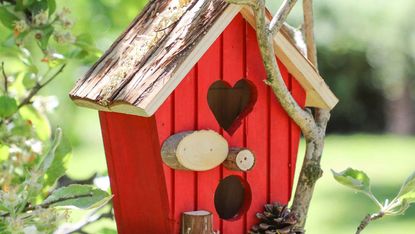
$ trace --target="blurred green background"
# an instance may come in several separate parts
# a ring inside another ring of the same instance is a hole
[[[375,193],[382,199],[393,197],[399,189],[401,183],[415,168],[415,27],[412,15],[415,11],[415,1],[411,0],[390,1],[384,0],[349,1],[315,0],[316,38],[318,44],[320,72],[341,101],[333,112],[323,160],[324,176],[318,183],[309,215],[307,228],[308,233],[337,234],[353,233],[358,224],[367,212],[375,211],[375,208],[367,198],[344,188],[336,183],[329,173],[331,168],[340,171],[349,166],[366,171],[372,179]],[[97,172],[105,175],[106,167],[98,119],[96,111],[76,107],[69,99],[67,94],[76,80],[86,72],[88,66],[72,63],[65,71],[63,76],[42,92],[48,95],[58,95],[61,104],[59,110],[52,116],[54,124],[62,127],[71,140],[74,147],[74,155],[69,172],[70,176],[79,179],[85,178]],[[59,3],[61,7],[66,6],[72,10],[72,17],[76,20],[75,31],[80,34],[86,32],[92,34],[98,48],[104,51],[126,27],[147,1],[131,0],[97,0],[91,1],[73,0]],[[389,218],[371,224],[365,233],[380,234],[392,233],[399,234],[415,233],[415,208],[411,208],[406,216]],[[301,4],[297,5],[288,22],[297,27],[301,22]],[[282,1],[269,1],[270,10],[275,11]],[[302,141],[299,159],[303,156],[304,144]],[[5,35],[0,27],[0,40]]]

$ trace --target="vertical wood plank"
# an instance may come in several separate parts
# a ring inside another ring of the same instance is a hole
[[[232,86],[241,79],[245,78],[245,21],[239,13],[233,20],[223,33],[223,79]],[[222,233],[245,233],[244,217],[242,216],[235,220],[223,220]],[[227,139],[230,146],[240,147],[244,145],[245,138],[244,129],[244,120],[241,125],[231,136],[225,130],[223,136]],[[232,171],[223,168],[223,178],[224,178],[230,175],[238,175],[244,177],[244,173]]]
[[[114,194],[114,209],[119,233],[132,233],[132,231],[139,233],[170,233],[171,231],[168,219],[169,209],[167,192],[165,186],[165,182],[155,117],[147,118],[116,113],[100,112],[100,118],[105,149],[108,165],[111,187]]]
[[[210,129],[219,132],[220,128],[208,105],[207,98],[208,90],[211,84],[220,79],[221,73],[221,37],[219,37],[197,64],[198,70],[198,78],[197,76],[198,84],[198,129]],[[214,205],[214,194],[220,180],[220,167],[217,167],[211,170],[203,172],[198,172],[197,183],[198,181],[198,188],[197,209],[207,210],[213,213],[214,223],[214,230],[220,230],[220,220]]]
[[[290,162],[289,164],[290,176],[289,181],[290,185],[289,192],[290,190],[289,198],[290,200],[291,195],[293,192],[293,185],[295,174],[297,157],[298,153],[299,143],[301,134],[301,130],[292,119],[290,124],[291,140],[291,144],[290,142],[291,152]],[[306,94],[304,90],[295,78],[290,73],[291,88],[291,92],[293,96],[302,108],[305,106]]]
[[[174,132],[176,133],[195,129],[196,125],[196,109],[197,103],[196,98],[196,70],[194,67],[182,81],[176,89],[174,93],[174,116],[175,126]],[[181,212],[192,211],[196,209],[197,190],[196,181],[196,172],[190,171],[175,170],[174,183],[175,192],[174,201],[174,217],[175,219],[174,232],[179,234],[180,226]]]
[[[173,130],[174,126],[173,116],[173,99],[171,95],[162,105],[156,113],[156,117],[158,132],[159,140],[161,144],[170,136],[174,134]],[[174,224],[174,198],[173,200],[174,192],[174,170],[169,167],[163,163],[163,167],[167,190],[169,201],[170,212],[169,213],[169,220],[172,228]]]
[[[290,119],[289,117],[281,106],[273,93],[271,91],[270,100],[271,109],[270,116],[270,202],[277,201],[284,204],[288,203],[291,186],[289,182],[290,174],[289,166],[291,159],[291,148]],[[280,69],[281,74],[288,87],[290,86],[288,70],[279,62],[278,64]]]
[[[246,121],[247,129],[246,133],[247,141],[247,147],[255,153],[256,157],[255,168],[247,173],[247,178],[248,182],[251,186],[252,196],[252,200],[250,208],[247,213],[247,223],[246,229],[249,229],[258,222],[255,213],[262,211],[264,204],[268,201],[269,185],[269,149],[268,145],[269,137],[268,131],[269,117],[269,92],[268,88],[263,81],[266,77],[265,70],[261,58],[254,29],[250,26],[247,27],[247,77],[255,86],[257,90],[257,101],[252,112],[247,116]]]

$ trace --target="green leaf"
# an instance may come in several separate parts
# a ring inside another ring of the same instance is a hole
[[[68,163],[71,157],[72,148],[70,142],[64,137],[63,136],[61,142],[55,152],[55,157],[51,165],[46,172],[45,178],[43,183],[45,187],[53,186],[60,177],[64,175],[67,169]]]
[[[9,11],[3,6],[0,6],[0,22],[6,27],[13,30],[15,21],[19,21],[19,18],[15,15]]]
[[[56,10],[56,0],[48,0],[48,6],[49,12],[49,16],[53,14]]]
[[[53,162],[55,159],[57,149],[61,142],[62,138],[62,131],[59,127],[55,132],[55,138],[52,143],[51,148],[50,148],[48,153],[45,157],[41,162],[38,168],[39,171],[45,173],[46,173],[53,163]]]
[[[42,30],[42,35],[39,40],[39,47],[43,50],[47,50],[48,44],[49,44],[49,40],[52,35],[54,31],[54,27],[51,25],[49,25]]]
[[[397,196],[399,199],[404,200],[409,203],[414,203],[415,201],[415,172],[413,172],[404,182],[398,195]]]
[[[0,143],[0,163],[8,159],[9,155],[9,147],[6,145],[1,145]]]
[[[111,197],[108,193],[102,190],[98,189],[93,186],[89,185],[68,185],[70,186],[60,188],[54,191],[48,198],[43,201],[42,205],[48,204],[52,207],[76,207],[82,209],[88,209],[98,207],[103,205],[109,201]]]
[[[32,88],[36,85],[37,79],[36,75],[32,73],[26,73],[24,76],[23,81],[23,85],[24,85],[27,90],[28,88],[28,90]]]
[[[357,170],[350,168],[348,168],[348,169],[339,173],[338,173],[333,170],[332,171],[334,177],[339,183],[344,185],[348,187],[359,191],[366,192],[370,193],[370,180],[368,176],[362,171]]]
[[[26,9],[28,7],[32,5],[35,1],[36,0],[17,0],[16,3],[16,10],[18,11],[22,11]]]
[[[37,0],[35,1],[34,2],[34,3],[30,5],[30,10],[34,15],[39,13],[41,11],[46,11],[48,8],[48,0]]]
[[[37,135],[41,140],[45,141],[51,138],[51,127],[48,119],[47,116],[37,111],[34,107],[30,106],[23,106],[19,111],[20,114],[24,120],[30,121]]]
[[[15,99],[7,96],[0,96],[0,118],[5,118],[9,117],[18,111],[18,107],[17,103]]]

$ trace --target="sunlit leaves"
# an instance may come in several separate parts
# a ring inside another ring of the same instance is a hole
[[[51,135],[51,127],[49,122],[46,116],[35,109],[34,107],[30,106],[23,106],[19,111],[20,114],[24,120],[29,121],[34,129],[34,130],[37,135],[41,140],[45,141],[49,139]]]
[[[55,156],[53,161],[49,168],[46,171],[43,185],[47,188],[54,185],[59,178],[64,175],[67,169],[68,163],[71,157],[72,149],[70,142],[64,137],[62,137],[62,139],[60,143],[55,152]]]
[[[9,152],[10,148],[6,145],[1,145],[0,143],[0,164],[3,161],[7,160],[9,156]]]
[[[408,203],[415,203],[415,172],[413,172],[405,181],[402,186],[400,191],[397,197],[402,200],[404,200]]]

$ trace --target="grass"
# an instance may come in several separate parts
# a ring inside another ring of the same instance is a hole
[[[369,212],[376,212],[376,206],[366,197],[336,183],[331,175],[330,169],[340,171],[350,167],[363,170],[370,176],[374,194],[382,201],[393,198],[399,190],[401,184],[415,169],[415,138],[401,137],[386,135],[349,135],[347,136],[331,136],[327,138],[322,165],[325,174],[318,183],[309,215],[307,226],[308,233],[325,233],[348,234],[353,233],[363,217]],[[415,233],[415,208],[413,207],[408,210],[406,215],[398,217],[387,217],[382,220],[371,223],[364,233],[369,234],[385,234],[389,233],[402,234]],[[304,152],[304,143],[302,141],[300,155]]]
[[[331,175],[330,169],[340,171],[350,167],[363,170],[371,177],[374,194],[382,201],[387,198],[392,198],[398,191],[401,184],[409,174],[415,170],[415,137],[400,137],[389,135],[332,135],[327,138],[322,165],[325,173],[317,185],[310,211],[306,229],[311,234],[349,234],[353,233],[363,217],[369,212],[373,212],[377,209],[368,198],[361,194],[352,191],[338,184],[334,180]],[[99,130],[88,135],[88,143],[74,149],[74,157],[70,166],[69,175],[80,178],[93,174],[96,171],[105,172],[105,160]],[[382,220],[371,223],[364,234],[402,234],[415,233],[415,208],[411,207],[405,216],[395,217],[387,217]],[[304,151],[304,142],[301,142],[299,155],[301,159]],[[96,125],[90,129],[98,129]]]

